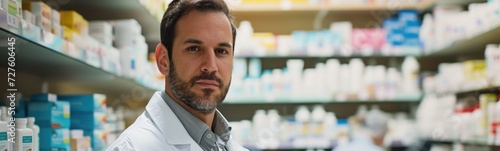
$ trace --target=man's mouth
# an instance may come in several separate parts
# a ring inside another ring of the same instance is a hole
[[[197,81],[193,84],[200,86],[204,88],[215,88],[213,87],[219,88],[220,86],[218,82],[214,80],[199,80]]]

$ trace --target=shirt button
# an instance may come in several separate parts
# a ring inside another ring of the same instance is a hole
[[[210,139],[212,136],[211,134],[208,134],[207,137],[208,138]]]

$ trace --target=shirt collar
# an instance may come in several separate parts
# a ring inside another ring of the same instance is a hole
[[[161,96],[165,102],[169,105],[174,113],[180,121],[187,131],[192,138],[198,143],[200,143],[204,133],[208,130],[208,126],[185,109],[174,101],[169,95],[167,95],[165,91],[161,91]],[[213,128],[213,132],[221,138],[225,142],[229,141],[231,128],[229,125],[229,123],[221,113],[216,109],[214,119],[212,126]]]

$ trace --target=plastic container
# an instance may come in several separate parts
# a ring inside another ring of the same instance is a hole
[[[16,133],[15,138],[14,151],[32,151],[33,149],[33,130],[29,128],[27,128],[27,122],[28,122],[26,118],[16,118]]]
[[[8,137],[7,132],[9,131],[8,124],[6,116],[6,108],[2,106],[2,108],[0,112],[0,118],[1,116],[0,123],[0,150],[3,151],[8,151],[10,148],[10,144],[12,144],[8,141]]]
[[[486,46],[485,55],[487,71],[488,79],[495,85],[500,85],[500,46],[499,46],[496,44],[490,44]]]
[[[35,118],[33,117],[28,117],[27,120],[28,121],[27,126],[28,128],[32,129],[33,133],[33,147],[32,151],[38,151],[40,150],[39,143],[39,134],[40,130],[39,126],[38,126],[34,124],[35,122]]]

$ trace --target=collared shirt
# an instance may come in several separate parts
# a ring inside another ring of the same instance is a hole
[[[227,121],[218,110],[216,110],[212,126],[214,132],[212,132],[207,125],[186,110],[178,104],[163,91],[162,90],[161,96],[177,117],[185,128],[188,133],[191,137],[203,150],[212,151],[226,151],[226,144],[229,139],[231,127],[229,125]]]

